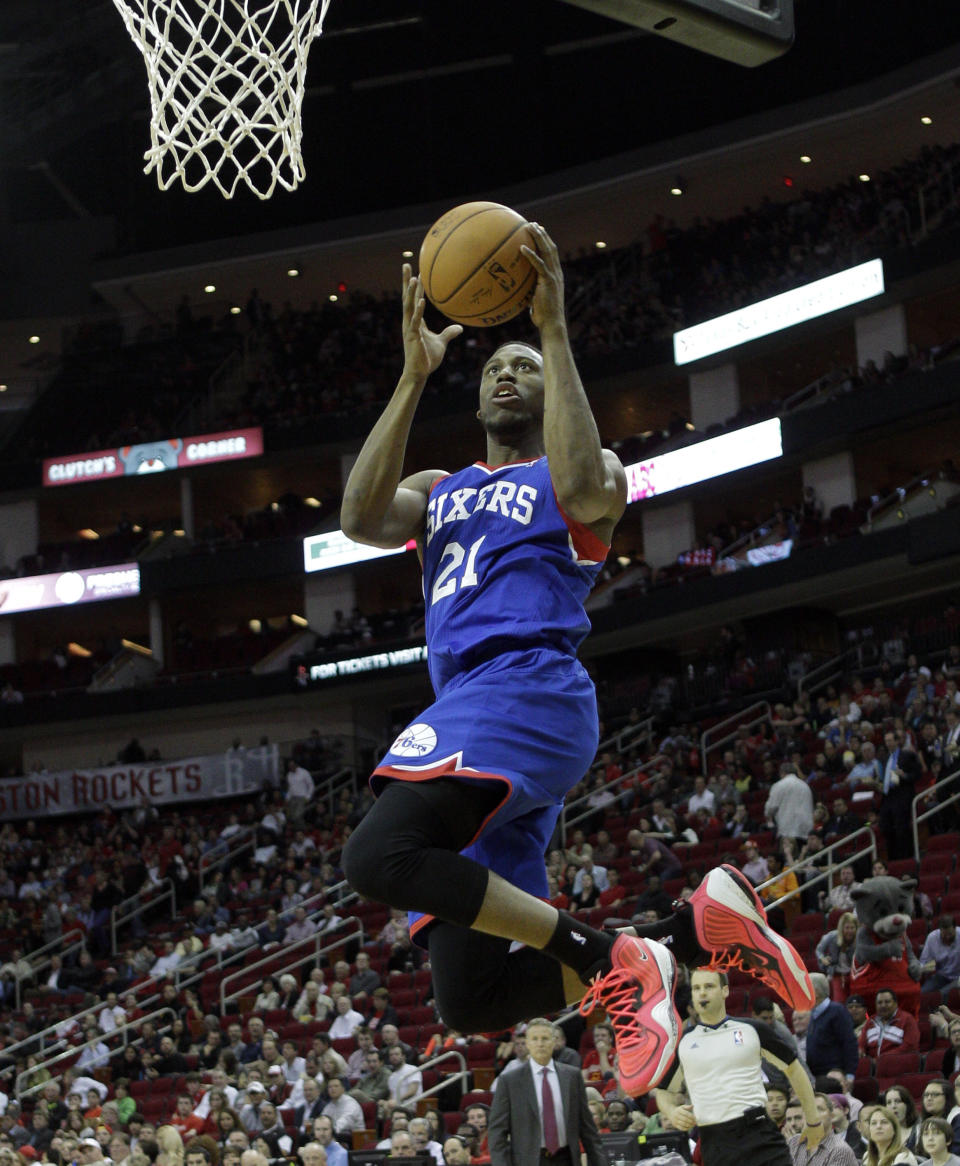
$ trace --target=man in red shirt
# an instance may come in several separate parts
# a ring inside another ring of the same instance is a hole
[[[892,989],[882,987],[877,990],[875,1002],[876,1014],[866,1019],[858,1039],[860,1055],[875,1057],[886,1052],[918,1050],[920,1038],[917,1020],[908,1012],[899,1008],[896,995]]]
[[[608,871],[608,887],[598,896],[598,905],[609,909],[624,901],[627,896],[625,889],[620,882],[618,869],[611,867]]]
[[[193,1100],[188,1091],[178,1094],[176,1101],[176,1107],[169,1124],[176,1129],[185,1143],[202,1131],[205,1122],[193,1114]]]

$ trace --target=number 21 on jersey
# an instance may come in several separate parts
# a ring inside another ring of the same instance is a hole
[[[467,551],[459,542],[450,541],[443,548],[438,566],[438,571],[431,590],[430,600],[432,604],[455,593],[459,589],[476,586],[478,582],[475,566],[478,551],[486,536],[486,534],[474,541]]]

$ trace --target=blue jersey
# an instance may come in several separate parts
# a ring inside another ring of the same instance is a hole
[[[423,555],[423,572],[429,669],[438,696],[452,679],[495,654],[545,646],[572,657],[590,628],[583,604],[599,573],[609,547],[587,527],[564,515],[557,503],[545,457],[493,467],[479,462],[435,482],[429,497]]]

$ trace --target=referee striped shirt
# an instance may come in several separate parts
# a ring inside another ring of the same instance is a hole
[[[797,1060],[797,1054],[769,1025],[754,1019],[727,1016],[715,1026],[699,1023],[686,1032],[679,1044],[674,1062],[664,1076],[662,1088],[673,1089],[672,1080],[681,1068],[698,1126],[712,1125],[740,1118],[745,1111],[759,1107],[765,1108],[767,1099],[761,1069],[761,1055],[770,1055],[787,1066]]]

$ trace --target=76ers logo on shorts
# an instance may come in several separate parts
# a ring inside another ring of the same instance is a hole
[[[391,746],[389,752],[402,757],[421,757],[433,752],[437,745],[437,736],[435,730],[429,725],[425,723],[416,723],[406,728],[396,739]]]

